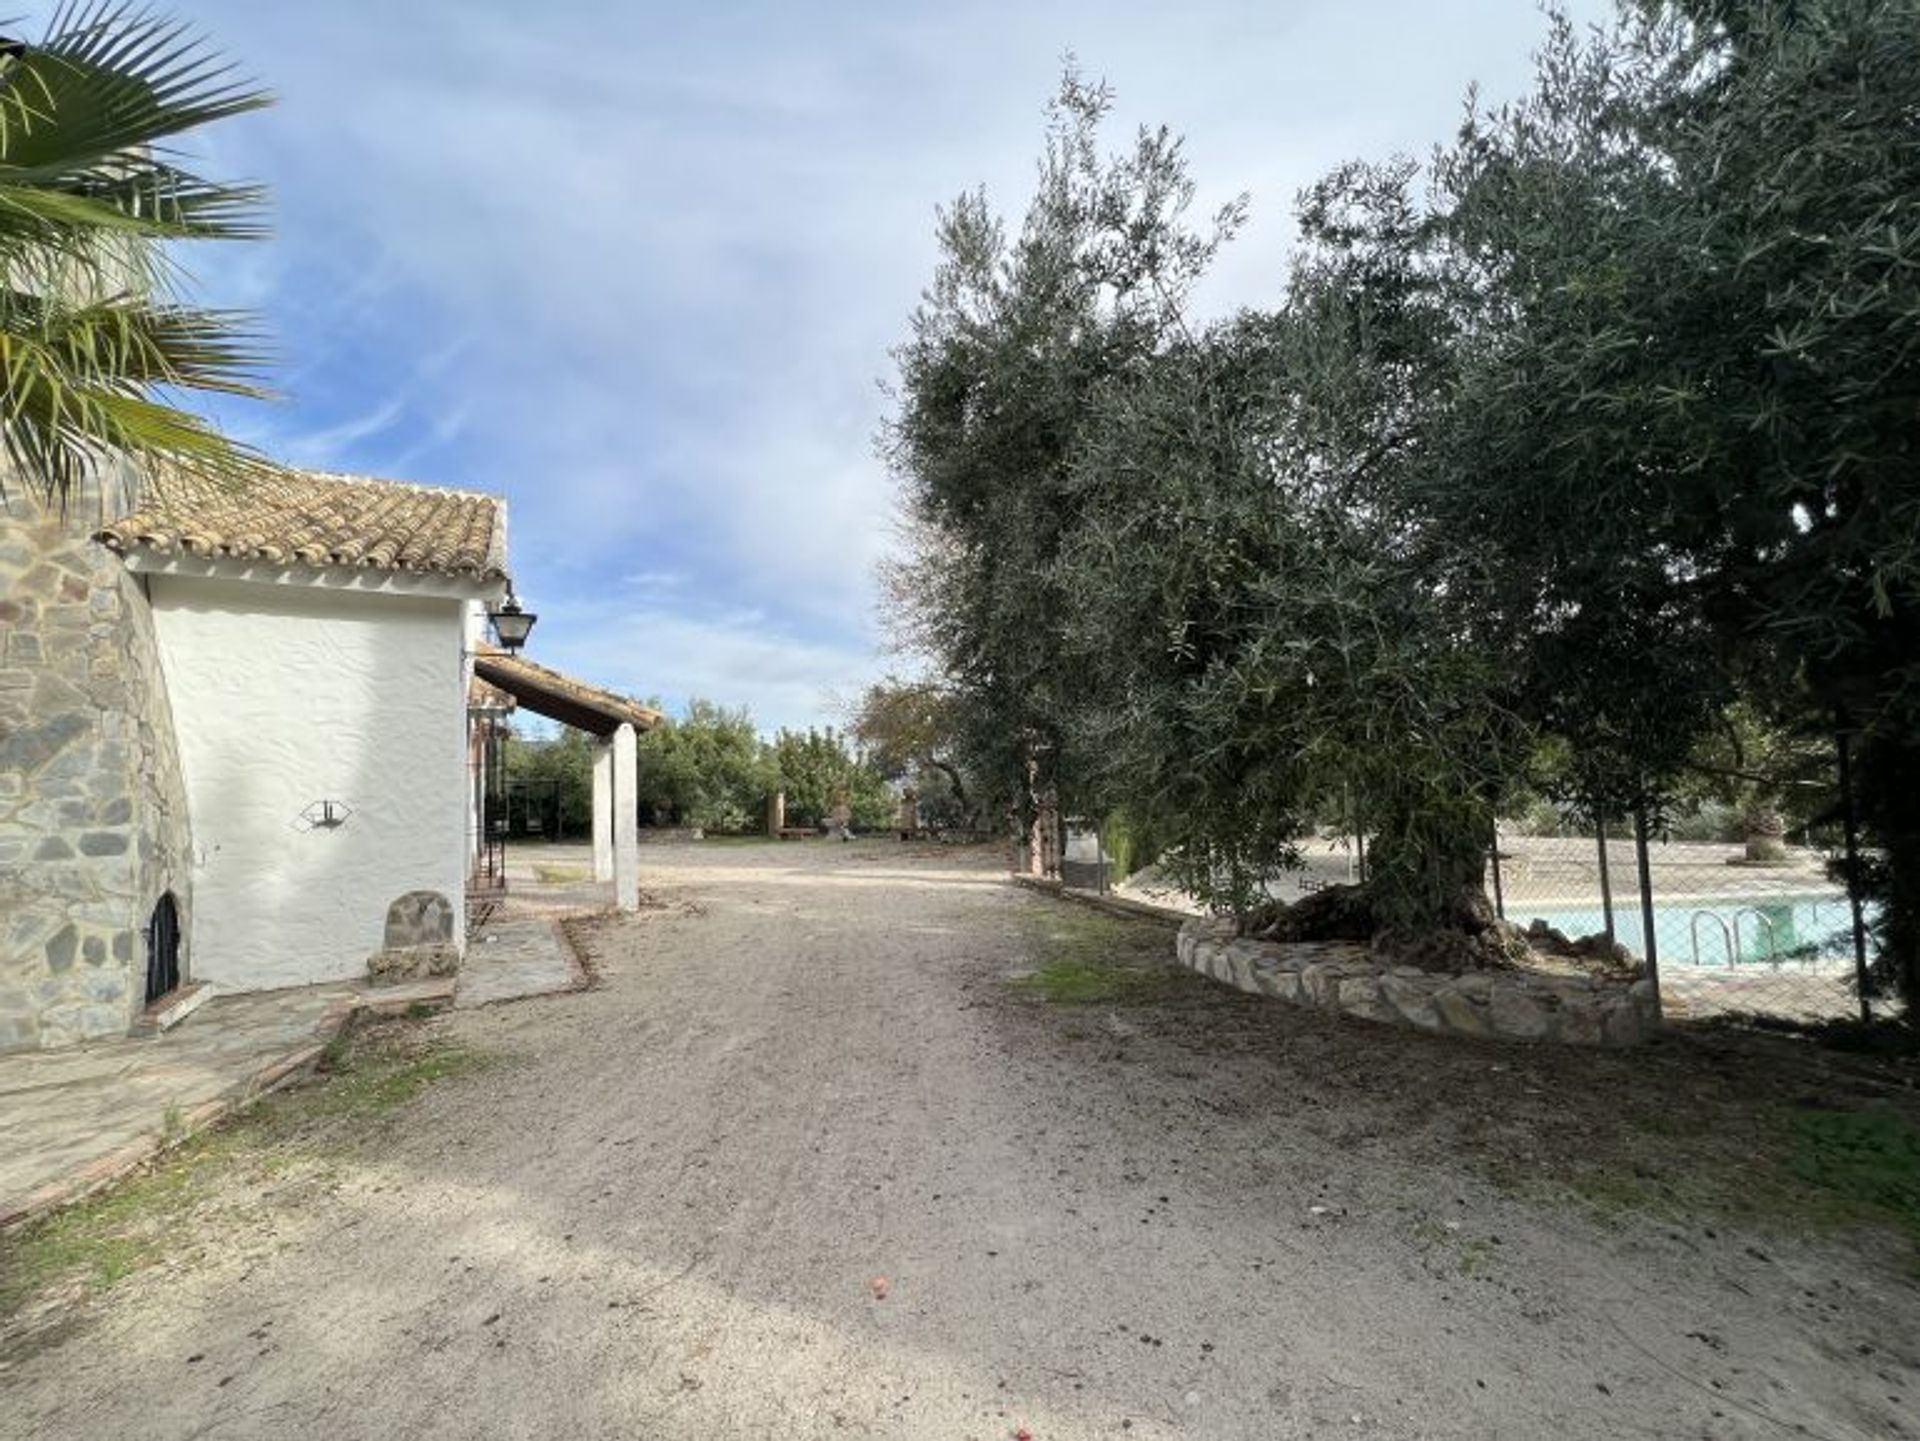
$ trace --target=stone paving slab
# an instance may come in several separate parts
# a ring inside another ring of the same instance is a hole
[[[457,975],[377,988],[344,983],[215,997],[170,1029],[156,1034],[107,1039],[78,1047],[0,1054],[0,1229],[73,1201],[127,1173],[161,1150],[309,1069],[355,1010],[400,1014],[417,1005],[468,1007],[583,988],[590,979],[561,930],[560,919],[606,908],[611,888],[567,874],[544,882],[525,861],[507,902],[471,937],[466,961]],[[590,849],[556,847],[532,857],[544,866],[592,870]]]
[[[450,980],[372,990],[339,984],[215,997],[173,1029],[151,1036],[118,1038],[65,1050],[0,1054],[0,1229],[87,1195],[233,1110],[307,1071],[356,1009],[396,1012],[418,1004],[444,1005],[453,994]]]
[[[459,973],[454,1005],[464,1008],[537,995],[576,990],[585,986],[587,978],[561,931],[559,919],[546,914],[517,914],[511,903],[491,917],[469,939],[467,955]]]
[[[611,910],[614,900],[612,884],[592,881],[592,848],[584,844],[538,844],[510,846],[507,858],[507,891],[470,937],[454,1004],[463,1008],[584,988],[590,980],[562,929],[563,920]]]

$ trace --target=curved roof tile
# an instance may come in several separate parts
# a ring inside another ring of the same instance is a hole
[[[506,579],[504,500],[496,496],[336,473],[286,470],[243,482],[174,474],[148,478],[139,507],[102,528],[94,538],[117,552],[184,553],[200,557],[428,573],[489,581]]]

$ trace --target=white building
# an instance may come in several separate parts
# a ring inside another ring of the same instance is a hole
[[[125,1033],[190,983],[222,991],[361,981],[390,966],[448,970],[464,952],[468,893],[500,885],[488,859],[487,759],[510,703],[595,734],[595,869],[624,908],[637,905],[635,735],[660,721],[656,711],[486,645],[488,613],[508,596],[505,501],[493,496],[331,474],[280,472],[238,487],[172,477],[145,481],[132,508],[90,535],[73,508],[48,511],[15,485],[0,504],[0,1051],[61,1046]],[[113,512],[112,498],[90,490],[81,504]]]
[[[486,609],[507,595],[505,503],[497,497],[334,475],[295,473],[226,493],[204,484],[151,487],[144,505],[98,533],[144,584],[173,724],[189,819],[193,906],[184,941],[194,979],[222,989],[259,989],[365,977],[370,956],[389,947],[437,943],[460,952],[471,818],[466,702],[473,654]]]

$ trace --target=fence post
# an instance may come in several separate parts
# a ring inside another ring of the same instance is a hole
[[[1494,900],[1497,918],[1505,920],[1502,876],[1500,866],[1498,822],[1496,816],[1492,825],[1491,869],[1494,888]]]
[[[1652,983],[1656,1021],[1662,1019],[1663,1005],[1659,972],[1653,894],[1648,847],[1648,827],[1644,806],[1637,806],[1634,813],[1636,860],[1638,868],[1642,924],[1645,935],[1645,960],[1648,978]]]
[[[1611,887],[1604,812],[1596,804],[1594,811],[1596,821],[1599,873],[1603,910],[1603,921],[1605,933],[1609,943],[1617,943],[1613,897]]]
[[[1352,822],[1354,835],[1356,866],[1358,882],[1362,884],[1366,883],[1368,872],[1368,860],[1364,829],[1364,817],[1358,800],[1353,800],[1352,805]]]
[[[1851,779],[1850,736],[1842,729],[1836,733],[1838,767],[1845,841],[1847,890],[1850,905],[1857,988],[1862,1023],[1871,1023],[1864,920],[1859,888],[1859,862],[1856,813]]]

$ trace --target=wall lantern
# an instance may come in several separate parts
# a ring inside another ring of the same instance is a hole
[[[498,610],[488,612],[497,642],[509,653],[516,652],[524,646],[537,619],[537,614],[523,611],[514,593],[510,589],[506,601]]]

